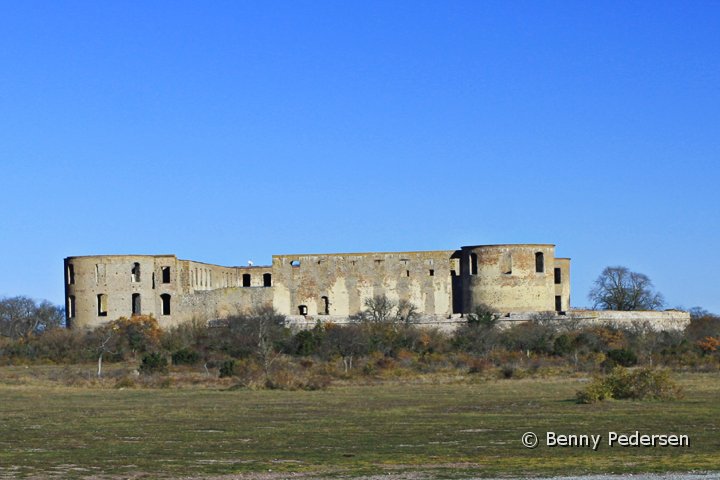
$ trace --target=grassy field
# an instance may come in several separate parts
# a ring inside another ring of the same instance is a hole
[[[580,406],[573,401],[575,391],[584,384],[573,378],[465,381],[452,383],[386,383],[382,385],[333,387],[323,392],[183,389],[97,389],[24,385],[0,385],[0,478],[30,477],[87,477],[185,477],[254,472],[306,472],[328,477],[415,471],[437,478],[461,478],[473,476],[532,475],[708,470],[720,470],[720,374],[696,374],[678,378],[685,390],[685,399],[669,403],[616,401]],[[689,448],[609,448],[604,444],[595,452],[585,448],[548,448],[543,443],[545,432],[607,435],[607,431],[632,432],[636,430],[646,433],[688,433],[691,443]],[[533,431],[542,438],[539,448],[526,449],[519,440],[525,431]]]

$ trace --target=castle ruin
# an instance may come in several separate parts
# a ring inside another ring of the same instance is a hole
[[[163,328],[193,319],[210,320],[221,319],[256,306],[271,306],[295,325],[313,325],[317,320],[341,323],[363,310],[367,299],[383,294],[394,302],[405,300],[414,305],[422,323],[445,326],[464,321],[460,318],[480,305],[485,305],[502,315],[504,320],[526,320],[538,312],[554,312],[559,319],[570,312],[570,259],[555,257],[555,246],[551,244],[506,244],[498,245],[464,246],[460,250],[319,254],[273,255],[272,265],[227,267],[180,259],[173,255],[107,255],[67,257],[64,261],[67,325],[77,327],[93,328],[113,319],[135,315],[153,315]],[[684,322],[684,316],[655,312],[652,321]],[[584,311],[589,319],[602,320],[613,315]]]

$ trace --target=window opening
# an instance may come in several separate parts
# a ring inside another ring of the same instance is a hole
[[[170,282],[170,267],[168,266],[164,266],[166,267],[161,267],[162,281],[163,284],[169,284]]]
[[[500,265],[501,271],[502,273],[508,275],[512,274],[512,257],[510,253],[506,253],[503,257],[501,261],[501,267]]]
[[[139,293],[136,293],[132,294],[132,315],[141,315],[141,298]]]
[[[74,265],[72,264],[68,264],[67,268],[68,280],[68,284],[72,286],[75,282],[75,276]]]
[[[306,305],[299,305],[298,308],[299,314],[305,316],[307,315],[308,310]]]
[[[557,284],[561,284],[562,282],[562,277],[561,268],[554,268],[554,283]]]
[[[74,318],[75,316],[75,309],[76,301],[75,296],[71,296],[68,297],[67,308],[67,314],[68,318]]]
[[[132,268],[131,271],[131,282],[135,283],[140,282],[140,264],[136,262],[137,263],[134,263]]]
[[[247,274],[243,274],[242,279],[242,286],[245,287],[250,287],[251,285],[251,275],[246,273]]]
[[[321,299],[321,310],[320,314],[323,315],[329,315],[329,298],[326,296],[322,296]]]
[[[107,316],[107,295],[105,294],[98,294],[97,297],[97,312],[98,316]]]
[[[167,294],[162,294],[161,296],[160,294],[161,302],[161,315],[170,315],[171,313],[171,295]]]
[[[478,269],[478,261],[477,254],[475,253],[471,253],[470,256],[470,274],[473,275],[477,275]]]
[[[263,286],[266,287],[271,287],[272,283],[272,277],[271,273],[264,273],[263,276]]]
[[[544,254],[541,252],[536,252],[535,255],[536,273],[543,273],[544,271]]]

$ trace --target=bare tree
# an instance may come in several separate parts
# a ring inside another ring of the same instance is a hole
[[[353,367],[354,358],[367,353],[369,346],[369,340],[366,336],[361,326],[354,324],[340,326],[335,326],[326,330],[325,345],[331,354],[339,354],[342,359],[345,373],[348,373]]]
[[[595,308],[626,311],[635,310],[655,310],[661,308],[664,304],[663,296],[654,290],[652,282],[646,275],[631,271],[627,268],[622,266],[606,267],[596,280],[588,296],[593,303]]]
[[[419,315],[417,307],[412,302],[403,299],[398,302],[396,316],[397,320],[401,323],[407,325],[411,324],[417,321]]]
[[[415,322],[419,316],[417,307],[413,303],[408,300],[402,299],[397,302],[389,299],[386,295],[382,294],[367,298],[364,302],[365,310],[357,317],[363,322],[375,324],[391,324],[396,325],[403,324],[407,325]]]
[[[383,295],[376,295],[371,298],[367,298],[364,302],[365,309],[363,315],[365,319],[372,323],[387,323],[393,319],[397,304],[393,301],[389,299],[386,295],[382,294]]]
[[[103,357],[105,353],[115,353],[110,349],[113,345],[112,341],[115,333],[115,328],[108,328],[103,336],[101,337],[100,342],[97,348],[98,359],[97,362],[97,377],[102,377]]]
[[[270,306],[260,306],[229,319],[229,326],[235,337],[242,341],[248,342],[262,364],[267,384],[271,384],[271,369],[272,365],[281,353],[277,345],[285,331],[285,317],[279,314]]]
[[[29,297],[21,296],[0,299],[0,335],[15,338],[26,338],[35,333],[39,333],[62,325],[64,321],[64,309],[44,300],[38,303]]]

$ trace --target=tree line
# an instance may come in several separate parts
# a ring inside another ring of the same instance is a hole
[[[658,365],[679,369],[720,370],[720,317],[700,308],[691,309],[691,322],[684,331],[656,331],[649,323],[637,322],[624,325],[584,325],[572,319],[558,320],[553,312],[539,313],[526,322],[503,327],[496,312],[482,305],[464,316],[463,323],[452,332],[416,326],[418,311],[411,302],[395,302],[382,295],[366,300],[362,311],[346,324],[320,323],[309,329],[293,330],[286,326],[285,318],[269,306],[239,311],[225,321],[209,323],[200,319],[163,330],[151,315],[117,319],[91,330],[69,330],[62,328],[64,315],[62,308],[23,297],[3,298],[0,302],[0,364],[36,363],[79,364],[93,362],[96,376],[103,376],[106,363],[124,362],[135,366],[140,373],[164,373],[175,368],[204,372],[208,376],[242,378],[244,382],[264,386],[299,385],[297,378],[322,378],[328,379],[361,376],[380,376],[401,372],[418,374],[448,371],[497,375],[507,378],[545,370],[600,372],[617,366]],[[629,309],[659,307],[663,297],[654,291],[648,278],[619,266],[604,270],[590,295],[596,306]]]
[[[481,306],[465,317],[465,322],[452,332],[418,326],[387,299],[377,297],[366,303],[366,309],[349,324],[318,323],[312,329],[293,330],[285,326],[285,318],[270,307],[263,307],[232,316],[225,322],[210,327],[205,321],[190,322],[163,330],[151,315],[120,318],[89,331],[44,328],[26,336],[5,337],[0,343],[0,362],[5,364],[34,363],[80,364],[91,362],[97,365],[96,374],[102,377],[106,363],[128,362],[142,373],[166,373],[174,368],[184,368],[214,376],[245,378],[261,386],[276,386],[280,377],[287,384],[293,384],[293,378],[319,373],[330,379],[385,375],[394,372],[426,373],[456,371],[497,375],[508,378],[544,370],[598,372],[611,370],[614,366],[653,365],[679,369],[716,370],[720,368],[720,317],[697,309],[689,326],[683,331],[656,331],[649,324],[638,322],[623,326],[604,325],[584,326],[571,320],[559,321],[552,314],[538,314],[529,321],[502,328],[497,314]],[[383,311],[373,311],[379,305]]]

